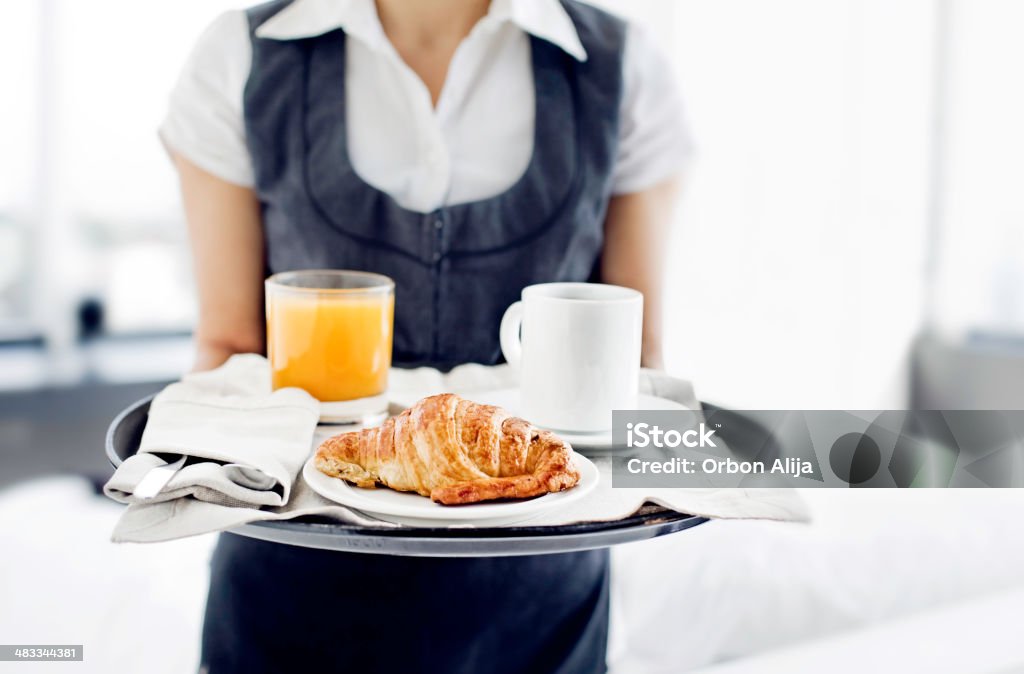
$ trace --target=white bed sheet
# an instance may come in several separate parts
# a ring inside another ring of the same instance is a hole
[[[816,520],[810,525],[746,521],[715,521],[669,537],[614,549],[613,612],[609,661],[612,674],[678,672],[868,625],[869,624],[1024,583],[1024,490],[803,490]]]
[[[96,494],[90,485],[79,477],[44,479],[0,492],[0,633],[7,644],[84,644],[83,663],[32,663],[32,672],[144,672],[154,674],[180,674],[197,670],[201,621],[209,575],[208,564],[215,536],[207,536],[157,545],[116,545],[109,542],[110,533],[123,507]],[[0,672],[18,671],[16,663],[0,663]]]
[[[831,674],[863,674],[867,672],[926,672],[930,674],[1007,674],[1024,671],[1024,653],[1020,648],[1020,633],[1024,620],[1024,586],[1018,586],[891,620],[858,630],[845,631],[837,635],[770,651],[755,656],[698,669],[699,674],[787,674],[803,672],[827,672]]]

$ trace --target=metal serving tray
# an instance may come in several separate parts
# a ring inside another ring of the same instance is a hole
[[[601,548],[663,536],[685,530],[706,522],[706,518],[683,514],[653,505],[645,505],[640,511],[622,520],[554,526],[513,526],[486,528],[382,528],[347,524],[320,517],[302,517],[286,521],[258,522],[231,529],[232,533],[288,545],[356,552],[410,556],[447,557],[478,557],[550,554]],[[138,451],[153,395],[131,404],[112,421],[106,436],[106,454],[115,467]]]

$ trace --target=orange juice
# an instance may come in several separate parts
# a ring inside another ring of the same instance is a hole
[[[372,296],[353,296],[321,294],[309,296],[282,292],[267,296],[267,348],[275,389],[290,386],[302,388],[322,402],[346,401],[376,395],[385,392],[391,359],[394,300],[392,294]]]

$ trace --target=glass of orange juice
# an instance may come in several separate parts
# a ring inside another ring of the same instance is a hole
[[[365,423],[385,413],[387,406],[385,393],[392,352],[394,296],[394,282],[388,277],[374,273],[340,270],[306,270],[275,274],[265,281],[268,359],[271,366],[273,389],[299,386],[321,402],[321,421]]]

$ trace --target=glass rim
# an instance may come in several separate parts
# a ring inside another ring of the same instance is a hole
[[[394,280],[385,275],[372,272],[332,269],[309,269],[280,272],[267,277],[264,282],[266,289],[304,295],[337,295],[344,296],[393,294],[395,286]],[[342,288],[330,288],[296,285],[290,285],[288,281],[314,275],[337,277],[358,277],[374,283],[362,287]]]

